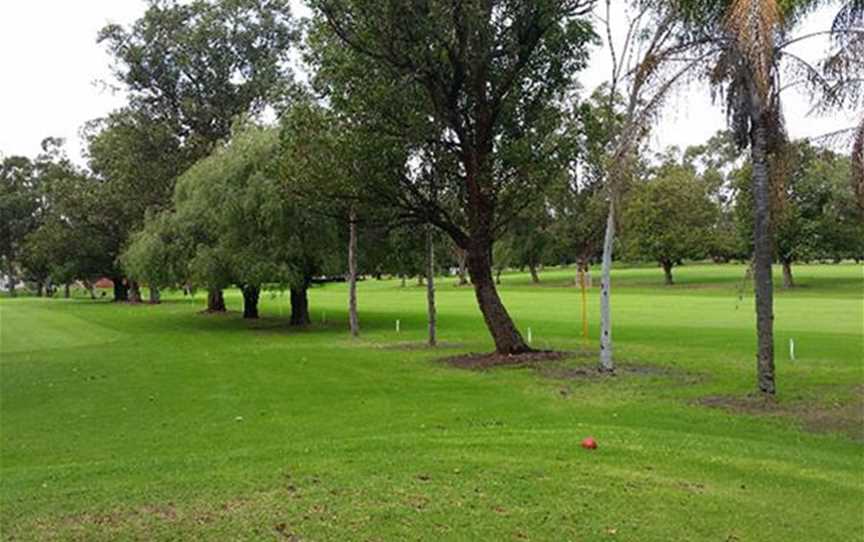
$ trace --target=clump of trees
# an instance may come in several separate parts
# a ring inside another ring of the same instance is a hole
[[[224,289],[235,285],[244,295],[243,317],[256,319],[262,291],[290,290],[293,325],[310,323],[308,289],[318,278],[343,276],[349,286],[349,332],[360,334],[358,282],[364,275],[414,277],[428,289],[430,345],[436,342],[435,274],[448,267],[458,269],[462,284],[470,284],[497,352],[509,355],[531,351],[497,292],[501,273],[508,267],[526,268],[537,283],[543,266],[576,263],[581,284],[592,263],[601,262],[601,370],[613,371],[611,269],[616,258],[657,261],[671,286],[674,266],[693,259],[752,261],[756,294],[759,390],[774,394],[771,263],[782,263],[785,286],[794,286],[792,263],[820,259],[864,258],[862,129],[858,125],[851,154],[843,155],[803,142],[788,142],[782,120],[782,73],[799,73],[821,108],[852,108],[861,102],[862,5],[854,0],[844,4],[831,31],[835,48],[820,66],[805,66],[785,50],[812,2],[717,2],[683,0],[629,3],[624,47],[611,43],[610,81],[584,97],[577,78],[599,33],[612,37],[612,0],[525,0],[384,2],[374,5],[358,0],[311,0],[312,18],[303,26],[290,15],[289,2],[149,0],[144,16],[128,28],[109,24],[98,36],[114,58],[114,74],[129,98],[126,106],[87,125],[87,165],[79,168],[64,155],[61,141],[47,139],[38,157],[5,157],[0,165],[0,265],[13,287],[20,276],[40,294],[58,286],[110,277],[116,301],[140,301],[144,285],[155,304],[163,288],[206,289],[209,311],[225,311]],[[644,146],[652,124],[671,90],[704,74],[726,100],[731,128],[701,145],[653,158]],[[289,63],[300,41],[309,80],[295,82]]]

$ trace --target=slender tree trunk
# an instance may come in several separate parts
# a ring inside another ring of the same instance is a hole
[[[243,299],[243,319],[258,319],[259,317],[258,304],[260,296],[260,287],[256,285],[246,285],[241,288]]]
[[[614,372],[611,309],[611,273],[615,231],[615,214],[614,203],[610,201],[603,247],[601,282],[601,292],[600,299],[601,303],[600,366],[600,372]]]
[[[290,292],[291,312],[290,325],[299,327],[308,326],[311,322],[309,311],[308,292],[308,283],[305,283],[302,287],[291,288]]]
[[[207,312],[226,312],[226,307],[222,290],[218,288],[208,289],[207,306]]]
[[[424,284],[424,275],[422,274],[418,274],[417,277],[417,286],[423,286]]]
[[[497,268],[499,269],[496,269],[495,277],[495,281],[496,285],[501,285],[501,280],[502,268]]]
[[[665,283],[668,287],[674,284],[672,272],[673,266],[672,261],[665,260],[660,263],[664,272],[665,279]]]
[[[90,282],[88,281],[84,281],[84,285],[90,296],[91,300],[95,300],[97,298],[94,285]]]
[[[113,280],[114,302],[127,302],[129,299],[129,294],[127,285],[122,277],[114,277]]]
[[[463,286],[468,284],[467,271],[467,253],[464,249],[458,248],[456,253],[457,257],[458,268],[457,272],[458,278],[457,286]]]
[[[583,343],[587,344],[589,332],[587,304],[587,284],[584,264],[580,262],[577,266],[578,268],[578,279],[581,295],[581,309],[582,333]]]
[[[792,261],[788,259],[784,259],[782,262],[783,280],[783,287],[788,289],[791,288],[795,288],[794,279],[792,271]]]
[[[352,208],[349,215],[349,236],[348,259],[349,303],[349,329],[352,336],[355,337],[359,336],[360,331],[357,304],[357,276],[358,272],[357,257],[357,218],[355,210]]]
[[[427,302],[428,324],[428,343],[431,348],[437,346],[437,313],[435,297],[434,271],[435,265],[433,232],[431,226],[427,226],[426,238],[427,248],[427,267],[426,271],[427,279]]]
[[[406,286],[406,275],[404,274],[400,274],[401,286],[403,288],[407,287]]]
[[[64,298],[69,299],[71,296],[70,288],[70,284],[66,283],[65,285],[64,283]]]
[[[160,291],[158,287],[154,285],[149,285],[149,304],[161,304],[161,295]]]
[[[536,284],[540,282],[540,279],[538,273],[537,266],[533,263],[528,265],[530,273],[532,280],[533,283]]]
[[[141,302],[142,298],[141,295],[139,283],[136,281],[132,281],[129,290],[129,302],[137,304]]]
[[[751,148],[754,190],[754,275],[757,322],[758,353],[757,358],[757,378],[759,390],[763,393],[772,395],[776,392],[775,383],[773,321],[773,288],[772,265],[773,243],[771,233],[771,190],[768,166],[766,118],[767,114],[757,114],[751,133]]]
[[[14,270],[14,266],[10,263],[7,276],[8,280],[8,290],[9,296],[13,298],[17,296],[16,287],[16,282],[17,278],[16,278]]]

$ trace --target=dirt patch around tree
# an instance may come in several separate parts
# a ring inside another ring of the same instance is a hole
[[[466,354],[444,358],[440,361],[457,368],[472,370],[484,370],[499,367],[532,367],[538,364],[553,361],[559,361],[572,355],[571,353],[554,351],[535,351],[516,355],[509,355],[494,353],[479,354],[475,353]]]
[[[842,433],[859,442],[864,443],[864,386],[856,386],[853,391],[852,398],[848,400],[821,403],[816,401],[803,401],[782,402],[770,397],[756,395],[740,396],[711,396],[702,398],[697,401],[700,405],[724,410],[730,413],[793,419],[805,430],[816,433]]]
[[[499,368],[523,368],[533,370],[543,378],[562,381],[598,381],[621,378],[638,377],[673,379],[682,383],[693,384],[706,380],[703,376],[682,371],[674,367],[668,367],[617,362],[615,371],[610,373],[599,370],[593,353],[561,351],[537,351],[519,355],[504,355],[493,353],[480,354],[474,353],[442,358],[439,362],[464,370],[483,371]]]

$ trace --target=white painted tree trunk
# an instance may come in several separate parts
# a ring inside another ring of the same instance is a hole
[[[352,207],[349,216],[349,236],[348,259],[349,303],[349,326],[350,332],[353,337],[359,336],[359,320],[357,308],[357,223],[356,213]]]
[[[434,256],[434,251],[433,232],[431,227],[427,227],[427,268],[426,273],[428,320],[428,343],[431,348],[437,346],[437,313],[435,297],[434,270],[435,263]]]
[[[614,203],[610,202],[603,248],[601,286],[600,302],[601,300],[600,370],[604,372],[614,372],[611,311],[611,279],[612,257],[615,233],[615,214]]]

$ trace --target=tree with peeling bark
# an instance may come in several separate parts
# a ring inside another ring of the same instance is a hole
[[[458,202],[455,212],[416,189],[410,175],[398,174],[382,180],[366,194],[389,192],[392,201],[405,212],[431,223],[448,234],[467,254],[467,265],[481,312],[499,354],[515,354],[530,351],[497,293],[491,271],[493,243],[530,194],[543,191],[547,181],[531,167],[556,159],[549,137],[558,129],[560,104],[575,87],[574,75],[587,63],[587,45],[595,38],[587,17],[593,0],[505,0],[458,2],[389,1],[373,5],[357,0],[312,0],[318,23],[312,42],[319,83],[329,90],[332,103],[376,136],[392,139],[397,149],[431,145],[449,154],[453,168],[447,168],[448,193]]]
[[[602,249],[601,289],[600,293],[601,317],[599,371],[612,373],[615,368],[613,352],[611,298],[611,270],[622,196],[633,174],[634,166],[640,146],[649,133],[649,128],[672,90],[696,75],[696,71],[711,54],[711,49],[701,50],[706,40],[702,36],[679,38],[684,28],[680,7],[673,2],[633,2],[628,4],[623,23],[623,39],[615,40],[620,22],[613,17],[612,0],[606,0],[596,15],[604,29],[610,56],[610,77],[604,89],[605,105],[600,105],[599,121],[606,124],[608,141],[602,154],[607,208]],[[610,129],[614,122],[616,130]]]

